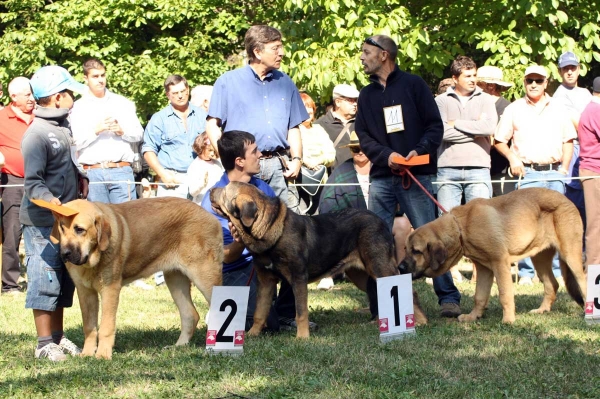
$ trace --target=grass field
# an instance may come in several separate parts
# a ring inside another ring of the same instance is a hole
[[[368,322],[368,316],[356,311],[366,305],[366,296],[349,283],[339,284],[331,292],[319,292],[311,285],[309,294],[310,318],[321,327],[308,341],[298,341],[292,332],[246,339],[244,355],[240,357],[212,356],[205,353],[204,342],[206,327],[202,323],[190,346],[172,349],[161,349],[175,342],[179,334],[179,316],[166,288],[145,291],[130,287],[123,288],[117,323],[117,340],[112,361],[100,361],[93,358],[73,358],[58,364],[33,359],[35,333],[31,311],[24,310],[24,297],[0,296],[0,397],[79,398],[155,398],[546,398],[600,398],[600,326],[587,326],[582,311],[561,288],[553,312],[545,315],[530,315],[526,312],[540,304],[542,292],[541,283],[531,287],[516,286],[517,322],[511,326],[501,325],[501,311],[495,285],[486,318],[474,324],[464,324],[439,318],[436,298],[431,287],[422,282],[416,282],[422,304],[430,319],[429,326],[417,328],[417,336],[380,345],[377,325]],[[80,310],[77,305],[66,311],[66,333],[76,343],[83,344]],[[463,295],[462,306],[464,313],[471,310],[474,286],[467,282],[458,286]],[[196,289],[194,299],[201,314],[206,313],[206,304]]]

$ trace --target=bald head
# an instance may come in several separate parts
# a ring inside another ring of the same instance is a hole
[[[11,95],[19,93],[25,90],[30,90],[30,83],[28,78],[24,77],[20,76],[22,77],[17,77],[15,78],[9,83],[8,88],[9,95]]]
[[[32,94],[30,83],[29,79],[22,77],[17,77],[10,82],[8,86],[8,91],[12,101],[13,106],[19,109],[26,114],[31,114],[35,106],[35,101]]]

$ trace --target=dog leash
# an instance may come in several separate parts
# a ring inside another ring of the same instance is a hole
[[[252,269],[249,277],[246,283],[246,286],[250,286],[255,272],[255,268],[254,265],[252,265]]]
[[[443,213],[448,213],[444,207],[438,202],[420,182],[416,179],[414,175],[410,172],[408,167],[401,167],[399,170],[391,169],[392,173],[401,177],[402,181],[402,185],[403,189],[408,190],[410,187],[411,183],[410,179],[412,179],[422,190],[434,203]]]

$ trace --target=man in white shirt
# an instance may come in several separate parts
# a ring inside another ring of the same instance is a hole
[[[87,173],[90,181],[88,200],[108,203],[120,203],[136,198],[133,172],[131,166],[135,156],[130,144],[142,140],[143,129],[137,117],[135,104],[124,97],[109,91],[106,87],[106,68],[100,60],[92,58],[83,63],[84,79],[89,90],[80,100],[76,101],[71,112],[71,126],[78,153],[78,161]]]

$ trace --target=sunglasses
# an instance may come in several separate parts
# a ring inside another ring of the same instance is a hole
[[[385,48],[373,39],[370,36],[369,38],[365,39],[364,43],[377,47],[384,51],[388,51]]]
[[[357,154],[363,151],[362,150],[360,147],[349,147],[351,152],[355,154]]]
[[[543,84],[545,82],[545,78],[531,79],[533,78],[526,78],[525,81],[528,85],[533,83],[534,82],[539,85]]]

